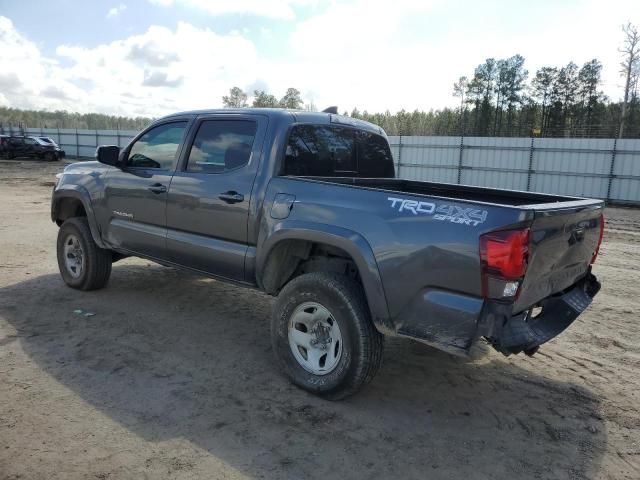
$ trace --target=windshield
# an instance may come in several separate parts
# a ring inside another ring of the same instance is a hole
[[[38,144],[43,145],[50,145],[51,143],[52,142],[48,142],[42,138],[36,137],[34,138],[33,138]]]

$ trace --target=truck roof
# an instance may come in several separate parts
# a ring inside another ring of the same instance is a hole
[[[157,120],[165,120],[176,116],[195,115],[226,114],[258,114],[285,121],[288,123],[303,123],[326,124],[348,125],[380,134],[385,135],[384,130],[377,125],[361,120],[342,115],[323,112],[316,112],[278,108],[225,108],[223,109],[207,109],[186,111],[174,113],[163,117]]]

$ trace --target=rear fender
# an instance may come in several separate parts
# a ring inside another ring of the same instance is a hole
[[[256,279],[261,288],[266,265],[269,255],[280,242],[288,240],[301,240],[333,246],[346,252],[354,261],[357,267],[375,326],[381,333],[394,334],[389,318],[389,312],[378,266],[371,248],[367,241],[359,234],[350,230],[331,225],[291,220],[286,220],[273,225],[272,232],[263,238],[259,238],[256,261]]]

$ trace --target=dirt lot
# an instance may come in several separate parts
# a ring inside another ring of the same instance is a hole
[[[603,290],[592,307],[567,332],[541,349],[535,358],[503,356],[486,348],[473,360],[457,359],[411,341],[388,341],[384,367],[373,383],[353,398],[337,403],[325,402],[295,388],[280,375],[272,359],[268,335],[270,297],[139,260],[126,260],[115,265],[108,288],[86,294],[67,288],[58,276],[54,248],[57,229],[49,220],[51,181],[60,164],[0,161],[0,478],[48,479],[189,478],[356,478],[505,479],[510,478],[575,479],[640,479],[640,295],[640,210],[609,209],[605,242],[595,272],[603,282]],[[73,313],[76,309],[96,313],[91,318]]]

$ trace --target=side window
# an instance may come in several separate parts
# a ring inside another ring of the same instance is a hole
[[[359,131],[357,136],[358,154],[358,176],[365,178],[394,178],[395,174],[393,159],[387,140],[383,137],[366,131]]]
[[[26,137],[28,138],[24,138],[24,143],[27,145],[36,145],[37,143],[35,139]]]
[[[338,177],[387,178],[394,178],[394,167],[393,160],[387,140],[382,136],[362,130],[358,130],[350,128],[318,125],[298,125],[293,128],[290,134],[285,155],[283,171],[284,175],[303,176]]]
[[[185,121],[160,125],[148,131],[133,144],[129,152],[127,164],[129,167],[148,168],[156,168],[160,169],[173,170],[176,165],[178,148],[183,138],[188,123]]]
[[[285,174],[300,176],[353,176],[357,174],[357,166],[354,135],[354,130],[337,127],[302,125],[294,128],[290,135],[285,157]]]
[[[190,150],[187,165],[187,171],[203,173],[221,173],[244,166],[249,162],[257,127],[256,122],[245,120],[206,120],[201,123]]]

